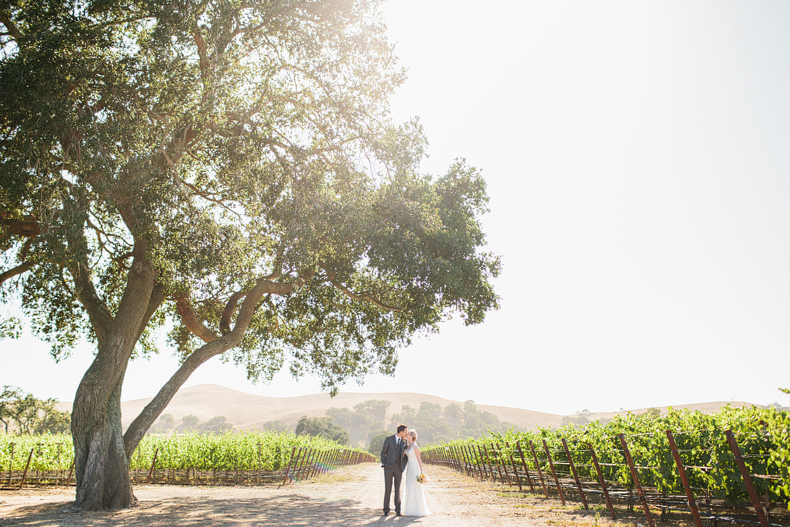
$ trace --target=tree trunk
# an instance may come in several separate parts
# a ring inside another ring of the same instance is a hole
[[[75,415],[72,422],[72,432],[75,451],[76,497],[74,508],[95,511],[133,507],[137,502],[132,490],[131,480],[129,474],[129,462],[124,449],[120,401],[123,376],[117,381],[104,402],[101,392],[106,391],[106,385],[91,386],[83,380],[79,387],[75,401]]]
[[[125,446],[121,420],[121,389],[129,359],[145,325],[163,300],[163,288],[154,286],[155,274],[149,264],[134,262],[129,277],[129,282],[116,316],[109,322],[104,322],[97,317],[97,325],[104,323],[111,327],[97,327],[96,334],[99,341],[99,352],[80,383],[75,397],[72,416],[72,433],[75,451],[76,498],[74,508],[81,510],[105,510],[131,507],[136,504],[129,475],[129,460],[142,436],[186,379],[200,364],[238,344],[247,328],[262,296],[272,292],[283,294],[292,291],[292,284],[273,283],[266,278],[261,278],[246,296],[239,311],[236,326],[222,338],[215,338],[193,353],[132,425],[128,432]]]
[[[105,510],[131,507],[136,504],[129,475],[129,462],[124,445],[121,415],[121,399],[122,385],[129,360],[139,339],[150,319],[163,301],[164,287],[156,284],[157,272],[147,257],[148,240],[135,236],[132,264],[127,275],[127,283],[114,316],[98,294],[90,277],[90,267],[87,261],[76,261],[69,269],[76,285],[77,297],[88,313],[98,345],[96,357],[82,379],[76,393],[73,407],[71,428],[75,454],[76,497],[74,507],[80,510]],[[119,211],[130,231],[134,233],[137,219],[128,199],[121,199]],[[80,249],[86,246],[84,232],[74,233],[70,241],[72,248]],[[85,254],[77,249],[76,254]]]
[[[129,274],[129,280],[117,313],[108,328],[102,326],[96,332],[99,341],[98,354],[81,381],[75,396],[72,415],[72,434],[75,452],[76,497],[74,507],[81,510],[105,510],[131,507],[136,504],[129,475],[129,460],[125,453],[121,415],[121,396],[122,386],[129,359],[139,338],[143,326],[152,312],[152,306],[162,302],[154,292],[154,272],[148,264],[135,262]]]

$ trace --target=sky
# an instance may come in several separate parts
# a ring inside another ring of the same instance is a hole
[[[443,325],[441,331],[402,350],[395,377],[376,375],[342,387],[341,392],[418,392],[455,400],[565,414],[732,400],[763,404],[790,402],[777,388],[790,385],[790,3],[761,1],[599,2],[391,0],[383,7],[389,35],[409,78],[392,99],[393,117],[400,122],[419,115],[430,143],[422,171],[441,175],[457,156],[480,169],[488,184],[491,211],[483,220],[490,250],[502,256],[503,272],[495,282],[502,306],[478,326],[465,327],[456,319]],[[70,401],[92,357],[90,346],[81,346],[72,357],[56,365],[48,356],[48,347],[27,335],[22,340],[0,342],[0,385],[12,384],[36,395]],[[280,372],[270,384],[250,384],[242,369],[215,359],[198,370],[184,386],[213,383],[256,394],[281,397],[319,393],[320,381]],[[160,357],[133,362],[126,377],[123,400],[152,397],[178,366],[165,350]]]

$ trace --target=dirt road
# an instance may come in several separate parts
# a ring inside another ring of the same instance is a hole
[[[139,500],[139,506],[129,510],[101,513],[69,513],[74,489],[27,489],[20,491],[0,491],[0,525],[57,526],[98,526],[102,525],[151,526],[259,525],[274,526],[377,526],[402,527],[414,525],[445,527],[527,525],[524,516],[509,498],[500,497],[491,483],[483,483],[439,467],[430,467],[431,481],[425,485],[426,498],[434,515],[422,518],[382,516],[383,476],[378,464],[369,463],[340,469],[320,478],[279,488],[267,487],[200,487],[148,485],[136,487],[135,493]]]

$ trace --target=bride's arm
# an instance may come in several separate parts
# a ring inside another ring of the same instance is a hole
[[[419,465],[421,474],[423,471],[423,465],[421,459],[420,451],[418,446],[414,445],[414,447],[415,455]]]

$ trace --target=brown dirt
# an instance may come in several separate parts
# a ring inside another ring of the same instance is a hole
[[[141,485],[134,489],[140,505],[132,509],[109,512],[70,512],[74,488],[47,488],[0,491],[0,525],[55,526],[71,527],[112,525],[153,527],[157,525],[183,527],[203,525],[264,526],[377,526],[400,527],[419,525],[439,527],[564,526],[586,525],[591,527],[644,525],[644,516],[619,510],[620,520],[612,523],[603,507],[596,505],[589,511],[581,510],[579,503],[569,502],[564,508],[559,501],[517,492],[513,489],[489,482],[482,482],[442,467],[428,466],[430,481],[424,486],[427,502],[434,515],[422,518],[382,516],[383,477],[379,464],[367,463],[343,468],[316,479],[280,487],[212,487],[157,485]],[[661,524],[678,526],[690,524],[682,520]]]

